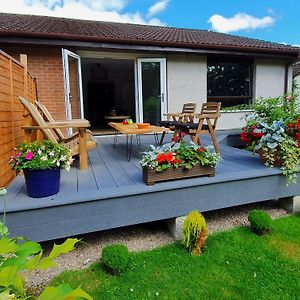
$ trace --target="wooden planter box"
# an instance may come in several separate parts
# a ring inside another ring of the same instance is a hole
[[[160,172],[158,172],[155,170],[145,167],[143,169],[143,178],[144,182],[148,185],[153,185],[157,182],[172,180],[177,179],[181,179],[202,176],[207,176],[211,177],[215,176],[215,167],[211,167],[207,166],[207,167],[196,166],[191,169],[179,168],[170,168]]]

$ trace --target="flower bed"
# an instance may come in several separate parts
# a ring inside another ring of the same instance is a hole
[[[211,176],[215,176],[215,166],[220,160],[220,156],[217,154],[210,148],[197,145],[192,142],[189,144],[183,142],[181,143],[174,143],[166,144],[161,147],[156,147],[152,146],[150,151],[144,153],[143,159],[141,161],[141,165],[143,169],[143,174],[144,182],[149,185],[153,184],[156,182],[177,179],[206,175]]]

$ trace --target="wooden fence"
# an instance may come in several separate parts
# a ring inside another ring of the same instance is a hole
[[[35,81],[27,71],[27,59],[26,55],[21,55],[19,62],[2,51],[0,49],[0,186],[6,186],[15,178],[15,172],[12,171],[8,163],[10,157],[13,153],[13,150],[17,145],[25,140],[24,132],[20,127],[25,124],[24,109],[17,97],[22,96],[34,102],[36,95]]]

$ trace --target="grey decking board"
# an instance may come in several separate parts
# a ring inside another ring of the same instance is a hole
[[[89,166],[87,170],[78,170],[78,168],[77,167],[78,187],[78,193],[84,193],[95,192],[99,191],[98,185],[95,178],[94,172],[89,159]],[[96,150],[91,150],[94,151]]]
[[[118,187],[132,185],[134,184],[134,182],[131,178],[127,176],[126,172],[124,172],[123,168],[120,167],[117,160],[118,154],[117,149],[120,148],[120,145],[117,145],[117,148],[113,149],[111,144],[111,148],[110,150],[108,145],[103,145],[103,146],[100,150],[100,152],[105,162],[108,169],[110,170],[111,174],[115,181]],[[124,154],[124,158],[123,158],[126,162],[126,154]]]
[[[92,163],[95,177],[95,179],[99,188],[99,190],[103,189],[107,189],[116,188],[117,186],[111,174],[107,168],[106,164],[105,164],[98,148],[97,151],[95,151],[89,155],[91,163]],[[99,143],[98,142],[98,147],[102,147],[103,146]]]
[[[46,235],[51,238],[54,238],[111,228],[169,218],[184,215],[188,212],[194,209],[205,211],[248,203],[273,199],[276,196],[284,197],[290,195],[291,192],[300,192],[298,186],[291,190],[285,186],[284,181],[280,176],[270,177],[243,180],[237,185],[233,182],[221,183],[214,185],[196,186],[185,189],[179,189],[168,191],[162,191],[151,194],[138,194],[132,197],[126,196],[120,198],[84,203],[71,204],[69,218],[63,216],[62,209],[55,207],[49,208],[49,214],[44,207],[43,221],[39,224],[32,219],[41,220],[40,215],[37,210],[32,212],[31,222],[28,217],[29,212],[22,212],[16,213],[16,218],[22,222],[22,219],[27,220],[27,226],[15,228],[12,232],[13,235],[23,235],[28,232],[30,238],[37,240],[44,239]],[[254,193],[249,192],[253,187],[257,188]],[[273,186],[277,187],[270,192],[269,186]]]

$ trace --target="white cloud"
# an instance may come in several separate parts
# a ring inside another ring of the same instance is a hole
[[[138,12],[133,13],[127,12],[122,14],[122,9],[126,6],[127,0],[94,0],[92,1],[86,0],[14,0],[12,1],[2,1],[0,8],[0,12],[10,13],[27,14],[41,15],[79,19],[103,21],[108,21],[126,23],[146,24],[157,25],[166,25],[158,19],[154,18],[146,18]]]
[[[212,29],[219,32],[227,33],[241,30],[263,28],[271,26],[275,23],[275,19],[270,16],[266,16],[262,18],[258,18],[244,13],[238,13],[230,18],[226,18],[222,16],[217,14],[210,17],[208,21],[212,25]]]
[[[148,12],[148,16],[152,16],[157,14],[165,10],[166,9],[169,2],[169,0],[162,0],[156,3],[152,6],[149,8]]]

